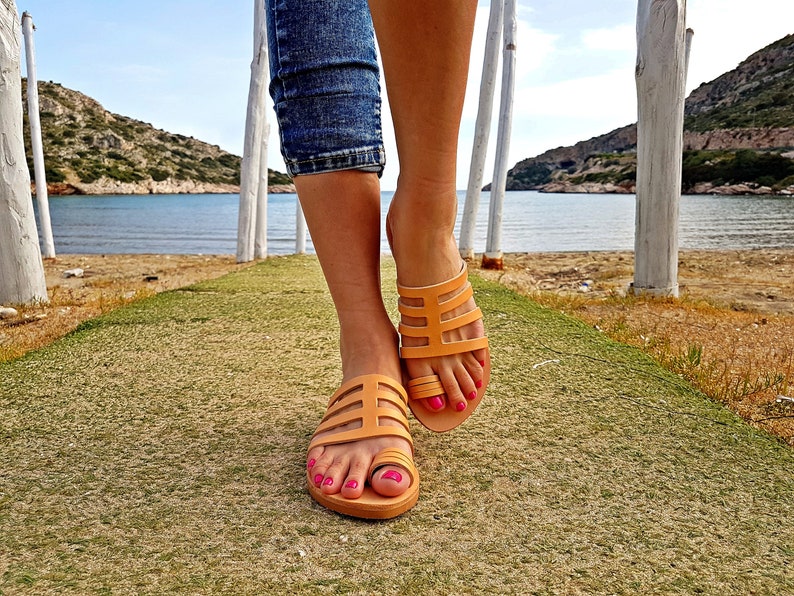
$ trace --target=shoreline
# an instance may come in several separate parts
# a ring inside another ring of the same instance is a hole
[[[192,194],[239,194],[240,186],[228,185],[187,184],[180,186],[171,185],[160,187],[172,190],[166,191],[158,190],[157,183],[145,183],[121,183],[109,186],[103,185],[98,191],[91,185],[82,184],[78,186],[67,183],[47,183],[47,194],[54,197],[71,196],[147,196],[155,194],[179,195]],[[295,194],[294,184],[268,185],[268,194]],[[31,195],[36,196],[35,182],[31,181]]]

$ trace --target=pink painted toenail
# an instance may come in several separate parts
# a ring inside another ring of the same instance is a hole
[[[471,400],[472,400],[476,398],[477,396],[477,392],[473,391],[469,394],[468,399]]]
[[[358,482],[354,480],[350,480],[345,486],[350,489],[356,489],[358,486]]]
[[[478,362],[480,363],[478,364],[480,364],[482,368],[483,367],[485,366],[485,362],[486,361],[482,360]]]
[[[323,478],[323,475],[319,474],[316,474],[314,478],[314,482],[317,486],[318,485],[322,482]]]
[[[455,407],[457,411],[461,412],[462,411],[466,409],[466,407],[467,407],[465,402],[459,402]]]
[[[475,386],[479,389],[480,387],[481,389],[483,384],[481,380],[477,380],[475,383]]]
[[[444,404],[442,398],[439,396],[435,396],[428,399],[429,404],[432,409],[440,409],[442,408]]]
[[[316,461],[315,459],[310,459],[307,464],[307,468],[310,469],[315,465]]]
[[[328,478],[322,483],[326,486],[331,486],[335,483],[334,482],[332,478]]]
[[[383,474],[382,479],[388,479],[393,480],[399,484],[402,480],[402,475],[398,472],[390,470]]]

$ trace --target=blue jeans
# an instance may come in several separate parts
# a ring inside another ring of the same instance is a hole
[[[282,155],[292,176],[355,169],[381,173],[385,162],[381,128],[381,107],[379,74],[372,21],[366,0],[265,0],[266,8],[271,75],[270,89],[279,126]]]

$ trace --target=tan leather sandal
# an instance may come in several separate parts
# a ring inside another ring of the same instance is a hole
[[[447,315],[465,303],[474,295],[468,279],[468,270],[464,262],[461,272],[452,279],[435,285],[420,287],[409,287],[398,284],[399,303],[398,308],[402,316],[426,320],[424,325],[409,325],[401,322],[399,326],[400,337],[425,338],[426,344],[418,346],[401,346],[400,354],[403,359],[436,357],[485,349],[487,354],[483,368],[482,386],[478,389],[476,398],[467,402],[467,408],[461,412],[446,407],[438,412],[432,412],[416,401],[436,396],[446,396],[439,375],[431,375],[409,380],[407,387],[410,407],[415,417],[428,429],[438,432],[444,432],[456,427],[470,416],[482,399],[490,378],[490,354],[486,337],[448,342],[444,340],[444,333],[463,327],[482,318],[482,313],[479,306],[455,318]],[[403,299],[421,299],[422,305],[410,307]]]
[[[407,418],[407,395],[400,383],[383,375],[372,374],[356,377],[345,383],[330,398],[327,410],[309,446],[309,451],[315,447],[341,444],[378,437],[392,436],[406,439],[413,446]],[[410,453],[398,448],[391,448],[380,451],[370,466],[363,494],[355,499],[349,499],[337,494],[325,494],[312,482],[311,471],[307,471],[308,488],[311,495],[318,503],[336,512],[355,517],[370,519],[388,519],[398,516],[414,506],[418,499],[419,489],[419,475]],[[410,478],[411,484],[403,494],[393,497],[382,496],[370,487],[371,479],[379,468],[396,465],[403,468]],[[321,433],[358,421],[361,427],[318,437]],[[386,418],[397,421],[399,426],[381,424],[381,420]],[[386,402],[394,407],[386,407]]]

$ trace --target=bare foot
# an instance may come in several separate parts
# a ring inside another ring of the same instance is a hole
[[[411,444],[403,438],[388,436],[310,449],[307,458],[307,466],[314,484],[326,494],[340,494],[347,499],[355,499],[361,496],[367,482],[378,493],[387,497],[398,496],[407,490],[411,483],[410,475],[399,466],[384,466],[377,470],[371,479],[367,478],[368,471],[377,454],[386,448],[398,448],[412,454]],[[343,358],[344,382],[365,374],[377,373],[394,379],[396,384],[401,385],[401,372],[398,358],[396,333],[391,323],[387,321],[381,333],[375,334],[372,324],[368,326],[364,335],[351,330],[344,332],[341,347]],[[323,437],[361,427],[358,421],[317,435]],[[380,424],[399,426],[397,421],[385,419]]]
[[[462,263],[452,232],[454,223],[456,196],[453,192],[435,202],[404,200],[397,191],[387,219],[387,232],[397,266],[398,282],[404,286],[414,287],[434,285],[449,280],[461,272]],[[446,407],[460,413],[466,410],[471,400],[476,399],[484,381],[484,369],[487,353],[484,348],[459,354],[428,358],[408,358],[403,360],[410,380],[438,374],[445,393],[420,400],[429,412],[442,412]],[[477,320],[458,329],[444,332],[444,342],[481,338],[485,335],[482,320]],[[441,318],[445,320],[469,312],[477,307],[472,298]],[[426,339],[403,336],[402,342],[405,347],[425,345]],[[407,325],[423,325],[425,320],[403,316],[402,322]],[[421,306],[421,299],[402,299],[407,305]],[[456,291],[447,296],[454,296]]]

